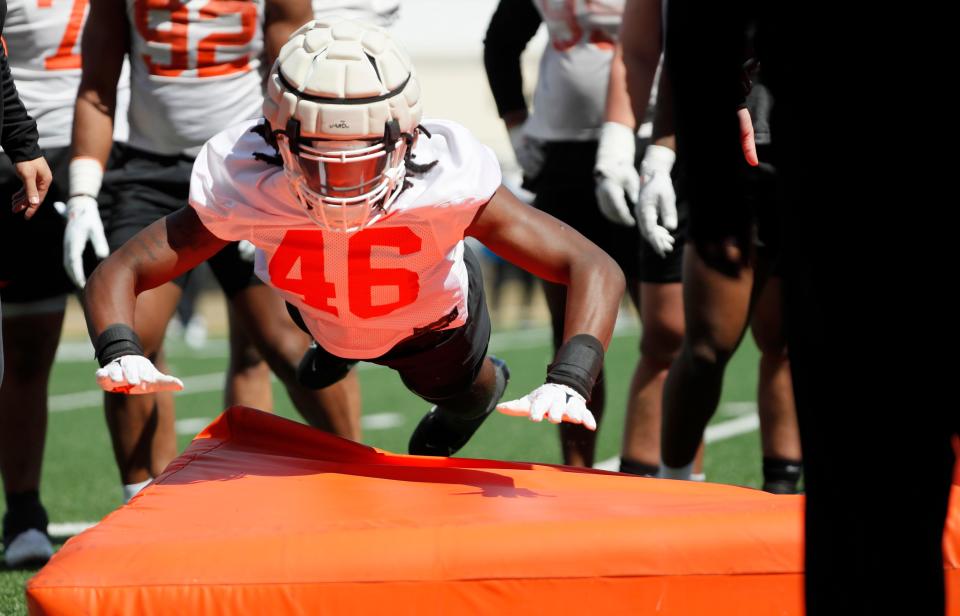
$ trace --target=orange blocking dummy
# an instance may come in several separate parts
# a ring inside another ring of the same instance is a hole
[[[237,406],[216,419],[141,495],[68,543],[27,585],[28,604],[32,614],[512,614],[797,614],[802,614],[802,499],[729,486],[649,479],[546,465],[395,455],[343,440],[290,421]],[[957,585],[956,506],[947,543],[948,585]],[[955,596],[950,612],[957,613]]]

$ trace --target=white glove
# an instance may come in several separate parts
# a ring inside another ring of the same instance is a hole
[[[625,125],[615,122],[605,122],[601,128],[594,172],[596,180],[596,195],[600,211],[610,222],[633,227],[636,223],[626,199],[636,204],[640,188],[640,176],[634,167],[635,147],[635,132]]]
[[[141,355],[126,355],[115,359],[102,368],[96,370],[96,378],[99,385],[104,391],[116,393],[133,394],[145,394],[166,391],[180,391],[184,387],[182,381],[175,377],[161,373],[148,358]]]
[[[87,195],[79,195],[70,198],[67,203],[65,213],[67,222],[64,234],[64,246],[63,253],[64,265],[67,275],[79,288],[83,288],[86,281],[83,269],[83,253],[88,241],[92,243],[96,256],[102,259],[108,256],[109,250],[98,208],[97,200]]]
[[[635,212],[641,236],[651,244],[657,254],[662,257],[672,251],[675,239],[669,231],[677,229],[678,219],[676,205],[676,196],[670,175],[675,159],[674,151],[664,146],[650,145],[645,152],[640,171],[642,183],[635,208]]]
[[[565,385],[553,383],[546,383],[520,399],[499,403],[496,408],[502,413],[513,416],[528,416],[532,421],[539,422],[546,417],[550,422],[558,424],[562,421],[583,425],[590,430],[596,430],[597,426],[595,418],[587,407],[584,397],[573,389]]]
[[[254,261],[256,248],[252,243],[247,240],[242,240],[238,242],[238,252],[241,259],[242,260],[249,263]]]
[[[544,160],[543,143],[524,134],[523,124],[518,124],[508,128],[509,137],[517,162],[527,178],[536,178],[542,168]]]

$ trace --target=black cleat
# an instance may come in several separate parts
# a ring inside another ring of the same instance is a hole
[[[497,372],[495,394],[488,406],[480,415],[469,419],[458,417],[457,413],[434,406],[421,420],[411,436],[408,447],[408,452],[413,455],[421,455],[450,457],[462,448],[496,407],[505,390],[510,377],[509,369],[504,361],[494,356],[489,356]]]

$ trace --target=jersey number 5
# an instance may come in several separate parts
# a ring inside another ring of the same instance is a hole
[[[54,55],[44,58],[44,66],[47,71],[81,69],[81,56],[75,52],[82,28],[86,10],[89,0],[73,0],[68,22],[62,38]],[[53,0],[37,0],[37,8],[53,8]]]
[[[211,0],[194,10],[199,12],[199,20],[192,18],[186,2],[179,0],[135,0],[135,19],[138,32],[148,43],[165,47],[168,52],[169,62],[157,61],[147,53],[143,59],[151,75],[170,77],[181,76],[184,71],[195,68],[197,78],[213,77],[246,71],[249,67],[249,55],[242,53],[253,39],[257,28],[258,12],[256,4],[249,0]],[[231,31],[215,31],[203,36],[203,32],[213,27],[215,22],[229,16],[234,16],[239,26]],[[161,28],[150,22],[152,12],[166,12],[169,16]],[[190,28],[202,28],[200,33],[189,33]],[[196,49],[190,50],[190,41],[195,41]],[[191,53],[196,57],[191,62]]]
[[[374,247],[395,248],[402,257],[420,252],[422,239],[406,227],[365,228],[351,236],[348,243],[348,306],[351,313],[363,319],[383,316],[414,302],[419,294],[419,281],[416,272],[400,268],[372,268],[371,258]],[[330,304],[330,299],[335,297],[336,291],[333,283],[327,281],[324,276],[324,248],[322,230],[291,230],[286,233],[268,266],[271,283],[279,289],[300,295],[308,305],[337,316],[338,308]],[[373,304],[373,287],[396,288],[395,302]],[[299,261],[299,277],[292,277]]]

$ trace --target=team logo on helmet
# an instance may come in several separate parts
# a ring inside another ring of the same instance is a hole
[[[295,194],[315,222],[325,229],[353,232],[381,218],[399,194],[404,183],[406,157],[415,140],[421,118],[420,89],[410,59],[382,28],[354,21],[337,19],[312,21],[296,31],[282,49],[270,73],[263,112]]]

